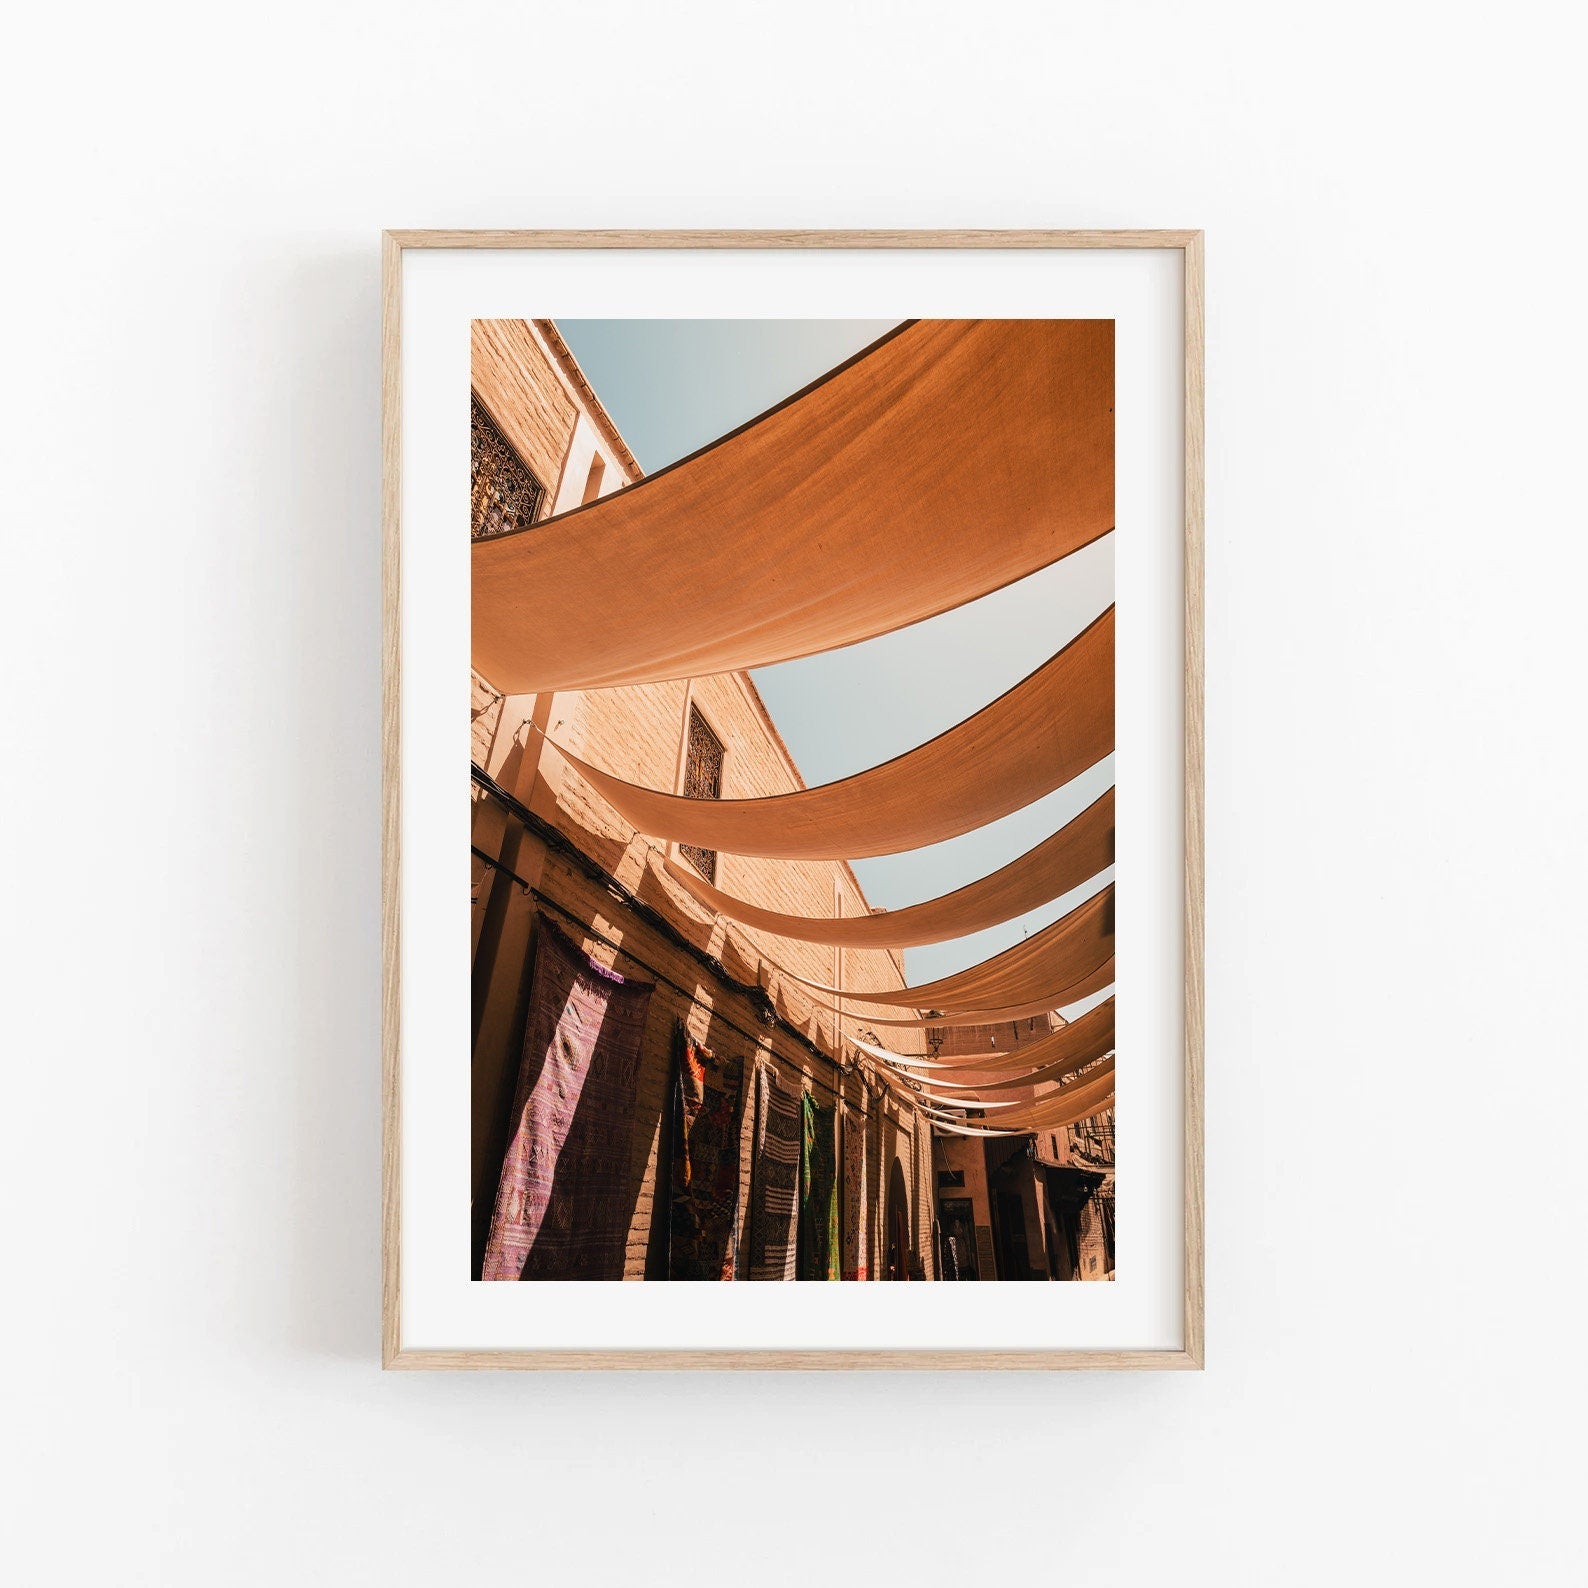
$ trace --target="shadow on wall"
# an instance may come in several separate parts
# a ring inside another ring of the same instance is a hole
[[[643,867],[638,883],[634,888],[635,896],[644,904],[666,916],[686,939],[703,952],[710,952],[715,930],[713,921],[701,921],[689,910],[681,909],[649,859],[645,856]]]

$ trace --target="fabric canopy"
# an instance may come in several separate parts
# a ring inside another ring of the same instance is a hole
[[[1000,870],[936,899],[898,910],[853,917],[810,917],[782,914],[730,896],[702,880],[694,870],[666,858],[663,863],[668,875],[703,907],[746,925],[794,940],[854,948],[901,948],[935,943],[967,935],[1015,918],[1068,892],[1112,864],[1114,856],[1114,796],[1112,788],[1058,832]]]
[[[1114,962],[1111,958],[1080,983],[1019,1005],[983,1010],[929,1013],[907,1018],[880,1018],[869,1012],[859,1012],[851,1007],[842,1008],[816,1001],[813,1006],[825,1012],[843,1015],[867,1027],[961,1030],[1004,1024],[1039,1015],[1056,1013],[1061,1004],[1080,1003],[1114,982]],[[856,1001],[864,1002],[866,997],[857,995]]]
[[[1103,1049],[1101,1053],[1094,1051],[1083,1057],[1057,1061],[1032,1072],[1013,1074],[979,1082],[955,1082],[940,1076],[929,1077],[926,1084],[945,1090],[973,1094],[970,1106],[982,1106],[981,1101],[986,1094],[1063,1082],[1077,1071],[1113,1052],[1113,1038],[1111,1033],[1105,1040],[1094,1045]]]
[[[1108,320],[933,320],[908,323],[791,399],[696,454],[633,485],[559,517],[472,545],[473,662],[484,678],[504,693],[606,688],[753,668],[846,646],[944,612],[1043,568],[1109,532],[1114,522],[1114,325]]]
[[[969,1097],[962,1095],[951,1096],[944,1093],[928,1093],[937,1101],[954,1107],[980,1109],[1012,1106],[1022,1108],[1028,1113],[1063,1098],[1078,1097],[1080,1088],[1106,1076],[1111,1087],[1114,1059],[1110,1056],[1094,1070],[1059,1081],[1057,1090],[1010,1104],[995,1099],[989,1100],[979,1094]],[[1014,1078],[980,1090],[1007,1090],[1044,1086],[1058,1079],[1054,1076],[1030,1076]],[[937,1086],[943,1084],[933,1080],[928,1086]]]
[[[962,1121],[956,1120],[952,1122],[923,1110],[933,1131],[961,1136],[1011,1139],[1030,1133],[1011,1129],[989,1129],[966,1125]]]
[[[1024,1105],[1017,1111],[1002,1114],[990,1122],[1002,1128],[1031,1130],[1056,1128],[1094,1112],[1114,1095],[1114,1061],[1109,1060],[1036,1102]],[[931,1099],[933,1115],[940,1115],[943,1106],[968,1109],[999,1108],[1001,1104],[937,1098]]]
[[[897,1054],[886,1048],[857,1039],[850,1039],[858,1049],[891,1064],[940,1072],[924,1078],[929,1085],[959,1089],[984,1090],[1056,1080],[1113,1050],[1115,1034],[1115,1001],[1111,997],[1079,1019],[1034,1042],[1014,1050],[928,1061],[924,1056]],[[950,1078],[957,1072],[989,1073],[999,1078],[994,1081],[961,1083]],[[1021,1072],[1009,1080],[1002,1077],[1016,1071]]]
[[[978,1109],[997,1109],[1026,1107],[1024,1100],[1017,1101],[982,1103],[976,1100],[969,1101],[940,1096],[924,1088],[918,1090],[911,1088],[909,1094],[919,1100],[950,1107],[966,1107]]]
[[[1115,610],[1112,606],[1049,661],[981,711],[913,750],[844,780],[785,794],[743,799],[705,799],[667,793],[627,782],[582,760],[552,740],[547,741],[639,833],[715,851],[769,858],[850,860],[918,849],[969,831],[1029,805],[1108,755],[1114,747]]]
[[[885,1061],[913,1079],[923,1079],[937,1085],[942,1079],[938,1076],[918,1076],[917,1071],[940,1071],[947,1072],[973,1070],[979,1072],[999,1064],[1020,1066],[1031,1063],[1029,1054],[1039,1049],[1041,1042],[1034,1042],[1023,1048],[1010,1051],[990,1050],[985,1057],[958,1057],[950,1059],[933,1059],[924,1054],[900,1053],[886,1047],[854,1037],[847,1037],[847,1041],[858,1050]]]
[[[993,1136],[1012,1137],[1031,1134],[1035,1131],[1058,1129],[1096,1115],[1115,1105],[1115,1095],[1111,1087],[1101,1097],[1089,1091],[1085,1097],[1074,1100],[1060,1117],[1044,1121],[1041,1125],[1011,1124],[1007,1116],[1000,1116],[994,1121],[988,1121],[995,1129],[968,1124],[960,1117],[942,1115],[931,1109],[923,1108],[935,1131],[968,1136]]]
[[[1079,1000],[1075,986],[1113,957],[1114,948],[1113,884],[1038,933],[984,962],[930,983],[887,991],[854,991],[826,986],[780,968],[780,975],[828,995],[877,1004],[946,1011],[978,1009],[1046,996],[1043,989],[1063,989],[1054,1006]]]
[[[1011,1112],[1000,1117],[999,1123],[1010,1126],[1019,1125],[1037,1129],[1051,1128],[1086,1115],[1074,1113],[1077,1108],[1085,1108],[1103,1098],[1113,1096],[1115,1062],[1111,1057],[1092,1070],[1080,1075],[1055,1092],[1032,1102],[1022,1111]]]

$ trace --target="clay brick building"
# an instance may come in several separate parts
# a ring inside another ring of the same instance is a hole
[[[1105,1280],[1114,1277],[1114,1116],[1112,1108],[1078,1124],[1017,1138],[988,1138],[938,1135],[934,1148],[938,1267],[942,1278],[989,1280]],[[979,1053],[1012,1053],[1048,1035],[1055,1021],[1049,1016],[992,1026],[927,1030],[927,1051],[935,1056],[968,1059]],[[1036,1095],[1031,1088],[1012,1088],[999,1095],[1013,1101]],[[955,1078],[981,1079],[972,1069]]]
[[[1112,1108],[1056,1132],[1040,1132],[1033,1140],[1034,1157],[1047,1197],[1049,1258],[1055,1278],[1097,1280],[1113,1278],[1115,1266],[1115,1112]]]
[[[867,1132],[868,1218],[859,1268],[866,1277],[883,1277],[892,1231],[903,1229],[919,1276],[935,1277],[931,1132],[918,1112],[879,1082],[868,1060],[840,1060],[850,1020],[821,1009],[778,968],[855,989],[905,986],[901,956],[886,951],[848,952],[778,939],[708,916],[661,871],[662,844],[632,830],[533,729],[625,780],[676,792],[737,798],[782,793],[805,784],[747,673],[583,693],[504,696],[476,672],[472,680],[472,930],[474,1033],[472,1076],[472,1269],[477,1277],[512,1107],[539,916],[554,921],[594,959],[655,986],[646,1021],[629,1152],[633,1207],[623,1278],[660,1277],[665,1271],[666,1129],[675,1022],[720,1055],[770,1058],[785,1078],[838,1105],[840,1132]],[[551,321],[488,321],[473,324],[472,533],[477,537],[519,529],[623,488],[641,477],[639,467]],[[787,913],[864,914],[870,908],[851,868],[840,862],[771,861],[685,850],[682,857],[727,891]],[[592,576],[644,583],[645,570],[593,564]],[[748,1194],[752,1140],[746,1118],[740,1180],[741,1202]]]

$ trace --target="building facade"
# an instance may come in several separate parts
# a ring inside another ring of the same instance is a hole
[[[660,867],[667,847],[629,827],[546,740],[630,782],[705,797],[741,798],[786,793],[805,784],[747,673],[590,692],[506,696],[475,672],[471,708],[473,1048],[471,1112],[472,1273],[479,1278],[525,1043],[526,1016],[538,938],[554,925],[596,962],[654,986],[640,1048],[626,1178],[633,1209],[621,1277],[664,1278],[667,1268],[670,1109],[680,1031],[712,1052],[766,1068],[835,1110],[846,1278],[937,1277],[931,1131],[918,1109],[843,1043],[855,1021],[824,1008],[782,970],[860,991],[904,987],[902,956],[889,951],[841,951],[774,938],[706,914]],[[471,533],[477,537],[520,531],[640,481],[641,470],[551,321],[477,321],[472,342]],[[865,914],[870,906],[847,863],[762,860],[683,848],[670,852],[725,890],[786,913]],[[631,581],[644,600],[646,569],[602,566],[593,547],[590,579]],[[741,1122],[740,1218],[752,1178],[752,1108]]]
[[[1112,1108],[1077,1124],[1022,1137],[990,1138],[938,1134],[934,1149],[938,1267],[942,1278],[962,1280],[1111,1280],[1114,1274],[1114,1116]],[[998,1080],[996,1071],[978,1072],[970,1063],[979,1054],[1011,1054],[1050,1034],[1058,1017],[1040,1017],[993,1026],[927,1029],[929,1053],[967,1064],[953,1072],[957,1081]],[[1035,1096],[1033,1089],[1016,1087],[998,1094],[1012,1102]],[[985,1114],[981,1122],[995,1126],[997,1116]]]

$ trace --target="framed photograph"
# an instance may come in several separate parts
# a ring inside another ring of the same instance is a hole
[[[383,1361],[393,1368],[1193,1368],[1202,1366],[1202,240],[1197,231],[1131,232],[388,232],[384,245]]]

